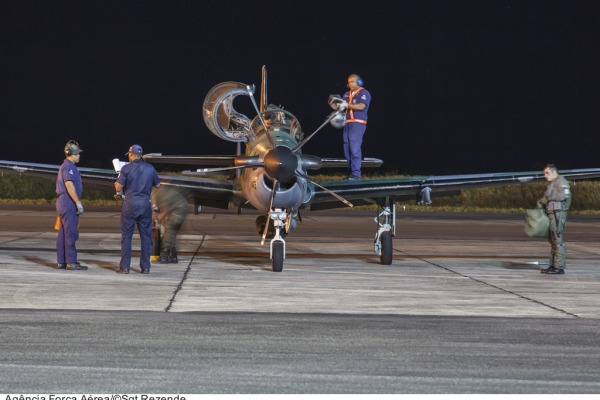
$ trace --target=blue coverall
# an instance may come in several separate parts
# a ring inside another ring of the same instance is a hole
[[[121,169],[117,182],[124,186],[123,191],[125,198],[122,208],[120,224],[122,233],[120,269],[129,271],[132,252],[132,237],[136,224],[140,235],[141,245],[140,267],[143,271],[151,268],[150,260],[152,245],[152,209],[150,199],[152,188],[160,183],[157,172],[151,164],[146,163],[141,159],[136,159]]]
[[[364,134],[367,128],[368,110],[371,99],[370,93],[362,87],[354,92],[349,91],[344,94],[343,98],[350,104],[364,103],[366,106],[364,110],[352,110],[348,109],[346,113],[346,124],[344,128],[343,135],[344,154],[348,162],[348,168],[351,176],[357,177],[361,177],[361,169],[362,153],[361,148]]]
[[[57,248],[57,260],[58,264],[73,264],[78,262],[76,244],[79,237],[79,219],[75,202],[69,195],[64,182],[72,181],[76,190],[77,196],[81,198],[83,189],[81,177],[76,165],[72,161],[65,159],[58,172],[56,183],[56,192],[57,196],[56,207],[57,213],[60,220],[60,227],[58,232],[56,248]]]

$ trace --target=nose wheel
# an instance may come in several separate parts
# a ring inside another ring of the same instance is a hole
[[[273,239],[271,242],[271,250],[272,268],[273,272],[281,272],[283,268],[283,263],[285,256],[285,242],[282,240],[277,240]]]
[[[380,256],[380,263],[383,265],[391,265],[393,258],[393,249],[392,238],[395,234],[396,204],[388,198],[386,198],[385,204],[378,209],[378,214],[374,221],[378,224],[378,230],[376,234],[374,243],[375,253]]]
[[[381,249],[380,252],[380,263],[383,265],[392,265],[392,252],[393,254],[392,236],[389,231],[384,231],[380,236]]]
[[[285,257],[285,241],[281,235],[282,229],[289,228],[289,223],[290,217],[286,210],[275,208],[269,213],[269,217],[273,222],[274,229],[275,233],[273,238],[270,242],[270,257],[272,261],[272,272],[281,272],[283,269],[283,264]]]

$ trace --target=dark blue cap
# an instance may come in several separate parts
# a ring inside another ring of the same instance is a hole
[[[133,144],[129,149],[127,153],[124,154],[127,155],[130,153],[137,154],[143,154],[143,151],[141,146],[136,144]]]

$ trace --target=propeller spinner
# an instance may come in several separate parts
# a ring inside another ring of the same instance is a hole
[[[298,158],[289,147],[283,146],[278,146],[273,149],[268,150],[264,157],[264,166],[266,174],[272,179],[277,181],[288,182],[293,178],[298,165]]]

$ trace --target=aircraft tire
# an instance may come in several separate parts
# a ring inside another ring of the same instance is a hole
[[[386,231],[381,234],[380,238],[381,244],[381,248],[380,263],[383,265],[392,265],[392,256],[393,252],[392,237],[390,232]]]
[[[283,268],[284,254],[284,243],[280,241],[273,242],[272,257],[272,268],[273,272],[281,272]]]

